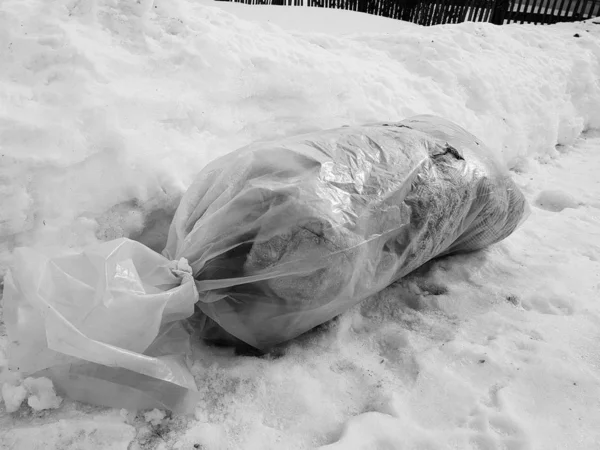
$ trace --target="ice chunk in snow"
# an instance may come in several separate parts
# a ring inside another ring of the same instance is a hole
[[[28,405],[34,410],[39,411],[49,409],[55,409],[59,407],[62,401],[61,397],[57,396],[54,390],[53,384],[51,380],[45,377],[35,378],[29,377],[24,380],[23,384],[27,391],[31,394],[28,399]]]
[[[134,411],[130,411],[126,409],[121,409],[120,411],[120,415],[124,422],[130,425],[134,423],[136,418],[136,412]]]
[[[150,423],[155,426],[159,424],[165,417],[165,413],[162,411],[155,408],[151,411],[145,413],[144,416],[145,421]]]
[[[28,395],[27,389],[22,385],[13,385],[9,383],[3,383],[1,391],[7,413],[11,413],[17,411],[20,407],[22,403]]]

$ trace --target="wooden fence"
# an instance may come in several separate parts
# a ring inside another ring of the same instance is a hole
[[[294,6],[304,6],[304,0],[215,0],[218,1],[229,1],[239,3],[254,5],[273,5]],[[311,4],[306,6],[312,6]]]
[[[495,24],[518,23],[551,24],[562,22],[578,21],[600,16],[600,0],[230,0],[240,3],[262,5],[261,4],[334,8],[350,10],[412,22],[423,25],[430,25],[465,22],[463,21],[490,22]]]

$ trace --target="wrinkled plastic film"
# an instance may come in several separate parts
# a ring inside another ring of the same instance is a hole
[[[80,398],[82,392],[96,404],[133,409],[140,409],[138,399],[144,398],[143,404],[169,405],[169,409],[182,411],[188,407],[187,395],[193,397],[196,386],[183,358],[189,350],[189,334],[183,328],[182,320],[192,315],[197,296],[191,269],[184,261],[172,262],[135,241],[121,239],[86,248],[82,253],[52,257],[27,249],[17,249],[13,267],[6,280],[4,296],[5,319],[10,340],[9,359],[11,367],[28,374],[47,373],[59,389],[73,398]],[[122,387],[129,379],[129,393],[134,388],[139,391],[137,396],[121,396]],[[166,401],[162,392],[179,390],[180,394]]]
[[[490,150],[474,136],[449,121],[431,116],[418,116],[401,122],[342,128],[248,146],[211,163],[184,196],[172,224],[164,254],[170,258],[185,257],[193,268],[201,298],[195,314],[212,320],[195,321],[200,336],[216,341],[239,340],[263,350],[293,338],[341,313],[437,256],[482,249],[509,236],[521,222],[527,209],[523,195]],[[216,331],[215,323],[223,329],[222,336]]]
[[[55,366],[37,373],[38,376],[45,376],[53,380],[54,385],[58,392],[74,400],[94,405],[131,410],[165,409],[180,414],[193,414],[201,395],[189,386],[186,387],[125,369],[86,363],[88,364]],[[178,361],[177,366],[186,367],[184,361]]]

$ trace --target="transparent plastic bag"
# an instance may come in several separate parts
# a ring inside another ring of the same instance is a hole
[[[220,343],[237,344],[242,342],[263,351],[299,335],[335,317],[435,257],[481,249],[510,235],[524,218],[528,209],[523,195],[493,155],[477,138],[448,120],[432,116],[418,116],[401,122],[342,128],[250,145],[215,161],[205,168],[184,196],[173,220],[164,254],[171,259],[186,258],[192,266],[200,298],[190,322],[198,337]]]
[[[524,219],[528,209],[523,195],[489,150],[471,134],[446,120],[431,116],[419,116],[402,122],[341,128],[246,147],[209,163],[183,197],[170,227],[167,245],[161,256],[134,240],[121,239],[92,246],[79,253],[55,256],[24,248],[15,251],[14,263],[5,280],[4,316],[10,341],[8,362],[23,373],[48,375],[63,394],[88,403],[129,409],[164,408],[177,412],[192,412],[198,399],[197,389],[186,363],[191,328],[195,337],[219,343],[250,346],[263,352],[337,316],[437,256],[480,249],[508,237]]]
[[[9,350],[9,366],[24,373],[49,376],[63,395],[93,404],[131,409],[163,408],[186,413],[192,412],[196,402],[196,385],[184,359],[189,347],[189,334],[182,321],[191,315],[198,297],[190,268],[184,260],[170,261],[139,243],[126,239],[120,239],[86,248],[83,252],[53,257],[27,248],[15,250],[13,265],[5,280],[4,303],[4,318],[10,340]]]

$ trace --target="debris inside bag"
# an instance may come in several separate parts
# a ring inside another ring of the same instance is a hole
[[[200,295],[194,317],[189,320],[198,337],[221,344],[247,344],[264,352],[340,314],[435,257],[480,249],[508,237],[523,219],[527,209],[525,199],[504,168],[478,139],[449,121],[434,116],[418,116],[401,122],[348,127],[251,145],[216,160],[206,167],[184,196],[173,220],[164,254],[171,259],[185,258],[191,265]]]
[[[190,348],[190,328],[193,338],[265,352],[343,313],[367,297],[378,292],[435,257],[481,249],[508,237],[524,219],[528,210],[525,199],[504,168],[478,139],[450,121],[432,116],[418,116],[401,122],[347,127],[251,145],[211,162],[184,195],[170,226],[166,247],[161,255],[138,242],[120,239],[57,255],[26,248],[16,249],[13,264],[5,279],[4,316],[11,343],[8,350],[9,364],[26,375],[47,376],[60,394],[83,402],[131,410],[154,410],[147,420],[160,420],[161,410],[192,414],[200,397],[186,361]],[[43,383],[37,382],[27,388],[36,391],[31,407],[59,405],[59,400],[43,394]],[[7,388],[9,404],[16,404],[23,392]]]

